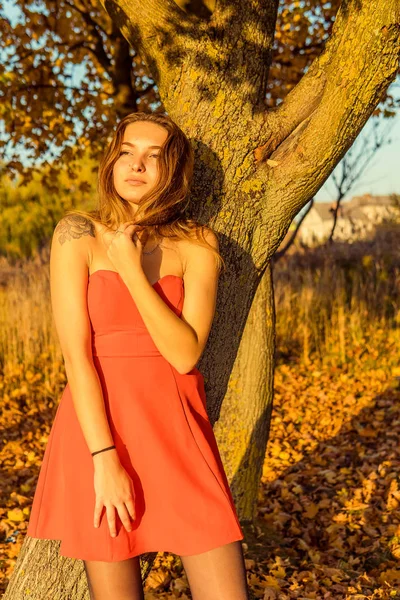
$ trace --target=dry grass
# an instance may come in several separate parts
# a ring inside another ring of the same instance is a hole
[[[399,230],[392,226],[382,227],[375,239],[350,245],[336,242],[332,248],[326,247],[292,253],[279,261],[274,267],[275,298],[277,317],[277,342],[278,356],[282,360],[297,360],[306,365],[313,361],[320,362],[321,366],[342,365],[348,361],[353,349],[363,345],[368,352],[368,345],[374,343],[374,332],[398,327],[400,320],[400,247],[398,243]]]

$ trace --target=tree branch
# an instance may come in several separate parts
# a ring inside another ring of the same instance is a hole
[[[349,0],[341,5],[329,40],[324,51],[315,61],[299,83],[291,92],[279,108],[260,117],[261,134],[266,141],[255,150],[254,154],[257,161],[267,163],[259,166],[259,175],[263,174],[269,185],[274,181],[280,191],[279,182],[286,182],[284,195],[268,198],[268,213],[264,204],[264,224],[276,205],[279,214],[289,213],[293,218],[312,196],[316,193],[356,138],[398,72],[400,49],[400,0],[382,0],[372,3]]]
[[[13,86],[13,92],[14,94],[21,91],[33,90],[44,89],[68,89],[79,92],[83,94],[89,94],[95,96],[99,96],[99,90],[93,90],[71,86],[63,84],[41,84],[34,83],[30,84],[19,85],[18,87]],[[101,94],[112,97],[115,92],[109,93],[102,89]]]
[[[278,251],[273,255],[272,260],[273,264],[277,264],[278,260],[282,258],[293,244],[297,236],[303,222],[314,204],[314,196],[311,200],[307,209],[303,214],[297,223],[295,228],[290,237],[288,241],[282,249]]]
[[[69,6],[73,10],[79,13],[92,32],[95,32],[98,36],[98,30],[102,31],[104,35],[108,37],[108,33],[97,21],[93,19],[89,12],[78,7],[76,3],[68,2],[68,0],[64,0],[65,4]]]
[[[81,9],[75,4],[64,0],[67,5],[72,9],[78,12],[82,17],[89,29],[96,39],[94,47],[90,45],[85,46],[93,52],[96,58],[107,73],[112,76],[111,69],[112,71],[110,60],[104,47],[104,41],[99,31],[102,31],[104,35],[108,37],[107,33],[91,16],[87,11]]]

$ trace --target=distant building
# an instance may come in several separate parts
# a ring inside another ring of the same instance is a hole
[[[376,225],[386,219],[398,219],[400,215],[399,200],[395,201],[395,195],[389,196],[373,196],[369,194],[354,196],[351,200],[340,203],[333,239],[340,240],[353,241],[365,238],[373,231]],[[330,235],[333,224],[333,213],[336,201],[331,203],[315,202],[303,222],[298,233],[298,237],[304,244],[311,245],[326,240]]]

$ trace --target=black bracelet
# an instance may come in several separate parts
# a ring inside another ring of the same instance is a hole
[[[90,454],[92,454],[92,456],[93,456],[98,453],[103,452],[110,449],[115,448],[115,445],[113,445],[111,446],[98,451],[96,451]]]

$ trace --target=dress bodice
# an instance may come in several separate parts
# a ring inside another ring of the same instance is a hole
[[[128,288],[119,273],[111,270],[102,269],[96,271],[89,276],[87,301],[91,326],[93,355],[102,356],[159,356],[160,354],[150,335],[131,295]],[[184,296],[184,286],[183,279],[176,275],[165,275],[156,282],[152,286],[171,310],[180,317],[182,309]]]

